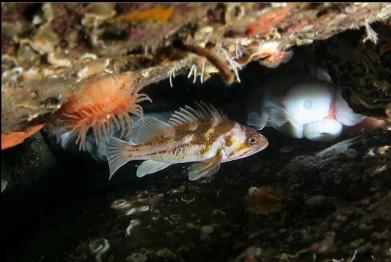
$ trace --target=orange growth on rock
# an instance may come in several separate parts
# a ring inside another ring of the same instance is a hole
[[[293,55],[293,51],[285,51],[279,50],[279,43],[275,41],[272,41],[261,44],[255,48],[253,48],[252,53],[247,57],[243,57],[241,62],[246,64],[251,61],[257,60],[263,65],[269,68],[277,68],[280,64],[285,63],[289,61]]]
[[[380,55],[385,55],[383,54],[387,53],[391,51],[391,43],[388,43],[384,44],[382,47],[381,45],[380,51]]]
[[[81,91],[72,93],[68,100],[57,113],[61,121],[59,127],[54,130],[55,134],[60,135],[65,132],[70,131],[74,132],[77,136],[76,143],[79,143],[79,148],[84,150],[87,132],[92,128],[96,143],[110,134],[114,126],[122,130],[122,136],[127,126],[133,123],[130,113],[141,117],[143,114],[143,109],[138,103],[152,100],[145,94],[139,94],[140,88],[135,88],[132,84],[133,79],[130,74],[125,74],[120,76],[107,76],[88,82]]]
[[[25,139],[31,136],[40,130],[44,127],[44,124],[40,124],[35,126],[34,126],[29,129],[26,131],[13,132],[9,134],[6,134],[2,133],[1,136],[1,150],[7,149],[8,148],[13,147],[24,142]]]
[[[293,54],[293,52],[291,51],[281,51],[277,52],[273,53],[275,54],[270,54],[269,56],[263,59],[259,60],[260,63],[265,66],[269,68],[275,68],[279,66],[280,64],[285,63],[289,61]]]
[[[127,22],[138,22],[150,20],[157,20],[163,22],[168,22],[168,21],[171,17],[172,16],[174,11],[174,8],[175,7],[171,6],[167,8],[156,7],[149,10],[143,11],[138,11],[130,12],[124,15],[118,17],[118,19]]]
[[[260,188],[254,187],[249,187],[248,193],[246,197],[247,207],[247,212],[253,215],[268,215],[272,213],[276,213],[280,212],[282,208],[281,199],[281,193],[277,191],[270,187],[261,187]]]
[[[278,26],[287,16],[289,12],[293,7],[292,3],[287,5],[287,6],[279,8],[274,9],[270,11],[263,15],[259,18],[253,23],[247,27],[246,31],[246,35],[250,37],[252,37],[258,35],[262,36],[263,35],[268,34],[270,30],[274,27]]]

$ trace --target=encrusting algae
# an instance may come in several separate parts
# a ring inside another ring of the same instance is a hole
[[[9,134],[2,133],[1,136],[1,150],[7,149],[15,146],[24,142],[25,139],[40,131],[44,126],[44,124],[41,124],[34,126],[29,129],[26,131],[13,132]]]
[[[140,11],[130,12],[126,14],[120,16],[116,19],[123,21],[128,22],[138,22],[151,20],[155,20],[167,23],[172,16],[174,12],[174,6],[170,6],[166,8],[159,7],[155,7],[151,9],[143,11]]]

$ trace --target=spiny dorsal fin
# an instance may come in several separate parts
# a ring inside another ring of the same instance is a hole
[[[138,145],[144,144],[146,142],[154,136],[158,134],[164,130],[170,127],[170,125],[154,117],[145,117],[136,122],[136,123],[132,129],[131,130],[128,136],[131,141],[132,142]]]
[[[220,122],[226,120],[227,120],[227,116],[221,111],[217,109],[212,105],[208,103],[201,102],[194,103],[198,106],[195,109],[187,105],[183,108],[180,108],[179,111],[175,111],[172,115],[168,123],[173,126],[188,123],[194,123],[203,120],[208,119],[212,119],[216,122]]]

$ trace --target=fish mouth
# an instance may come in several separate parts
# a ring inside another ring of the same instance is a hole
[[[252,149],[247,152],[243,155],[243,157],[247,157],[257,153],[262,150],[259,149],[261,148],[256,148]]]
[[[243,158],[248,157],[257,153],[265,149],[268,145],[267,141],[266,144],[262,146],[258,147],[255,147],[250,149],[244,153],[239,156],[238,158]]]

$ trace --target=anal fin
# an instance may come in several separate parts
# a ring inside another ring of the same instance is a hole
[[[197,163],[190,166],[188,173],[188,179],[191,181],[197,180],[202,177],[209,176],[210,176],[218,172],[222,158],[223,158],[223,151],[220,149],[217,154],[213,157],[202,162]]]
[[[160,161],[150,160],[146,160],[139,165],[136,173],[137,177],[143,177],[146,175],[154,173],[164,169],[168,167],[168,166],[172,164],[170,163]]]

